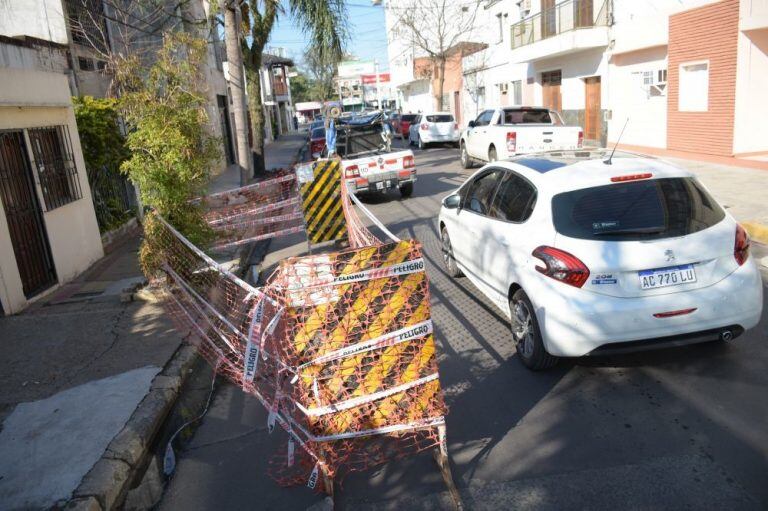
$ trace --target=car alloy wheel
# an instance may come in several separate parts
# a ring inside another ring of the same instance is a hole
[[[463,144],[461,147],[461,154],[460,159],[461,157],[461,163],[464,168],[467,168],[468,164],[468,155],[466,149],[466,148]]]
[[[532,303],[526,294],[522,289],[517,289],[510,300],[511,332],[518,356],[523,365],[532,370],[537,371],[548,369],[556,365],[558,359],[548,353],[544,345],[542,336]]]
[[[512,320],[512,329],[513,335],[518,345],[518,349],[525,358],[530,359],[533,355],[534,346],[532,314],[525,302],[521,301],[517,301],[514,305]]]
[[[441,232],[441,248],[444,264],[448,275],[452,277],[458,277],[462,275],[462,273],[457,264],[453,254],[451,241],[446,228],[443,228]]]

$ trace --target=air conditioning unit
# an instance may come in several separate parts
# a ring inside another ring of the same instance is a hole
[[[667,81],[667,69],[659,69],[653,72],[653,78],[649,88],[649,94],[652,96],[662,96],[666,95]]]

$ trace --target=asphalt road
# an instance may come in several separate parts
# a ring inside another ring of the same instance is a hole
[[[435,220],[441,199],[470,173],[459,168],[457,149],[437,147],[415,152],[419,178],[413,197],[402,201],[398,196],[365,198],[370,208],[397,236],[418,238],[423,244],[430,278],[442,385],[450,408],[447,420],[453,474],[469,509],[767,509],[768,505],[768,321],[766,312],[758,327],[729,344],[709,344],[630,355],[562,361],[553,371],[532,374],[517,361],[507,322],[466,278],[452,279],[443,272]],[[306,488],[279,488],[266,474],[272,449],[286,437],[266,432],[266,416],[260,406],[234,386],[222,385],[204,422],[179,459],[178,471],[168,487],[161,510],[231,509],[304,509],[320,500]],[[443,509],[448,503],[438,469],[429,455],[421,455],[347,478],[337,496],[337,509]]]

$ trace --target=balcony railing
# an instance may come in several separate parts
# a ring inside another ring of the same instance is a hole
[[[286,83],[282,79],[275,77],[273,80],[273,92],[275,96],[283,96],[288,95],[288,87]]]
[[[512,49],[518,48],[527,45],[577,29],[608,25],[609,18],[608,11],[610,0],[567,0],[544,10],[511,26],[511,45]]]

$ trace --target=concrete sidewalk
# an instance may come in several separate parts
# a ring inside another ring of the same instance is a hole
[[[193,348],[182,346],[182,333],[177,331],[161,305],[150,300],[133,301],[133,289],[144,281],[136,255],[141,242],[138,225],[126,238],[114,245],[113,250],[85,273],[18,315],[0,318],[0,437],[0,509],[39,509],[57,507],[94,510],[111,509],[117,506],[140,507],[151,501],[132,498],[153,455],[152,446],[166,436],[161,430],[196,359]],[[304,143],[306,134],[295,132],[266,147],[268,169],[290,167]],[[239,173],[234,166],[211,181],[212,192],[239,187]],[[159,475],[154,489],[149,492],[158,496],[163,487]]]
[[[265,146],[265,167],[268,171],[272,169],[286,168],[292,166],[295,162],[296,156],[299,149],[307,141],[307,132],[297,131],[282,136],[277,140],[272,142]],[[237,165],[230,165],[225,171],[220,174],[213,176],[208,191],[210,193],[215,193],[236,188],[240,186],[240,180],[239,169]]]
[[[753,239],[768,245],[768,170],[728,166],[714,163],[666,157],[665,160],[694,172],[714,196],[717,201],[721,204],[746,228]]]
[[[158,303],[126,301],[131,295],[123,291],[144,280],[138,265],[139,229],[135,230],[106,256],[85,273],[21,314],[0,318],[0,415],[0,509],[38,509],[61,506],[72,498],[89,509],[106,509],[123,496],[130,479],[142,463],[147,444],[163,421],[162,410],[167,410],[181,382],[163,377],[172,375],[163,369],[179,350],[182,336],[173,329],[162,307]]]

